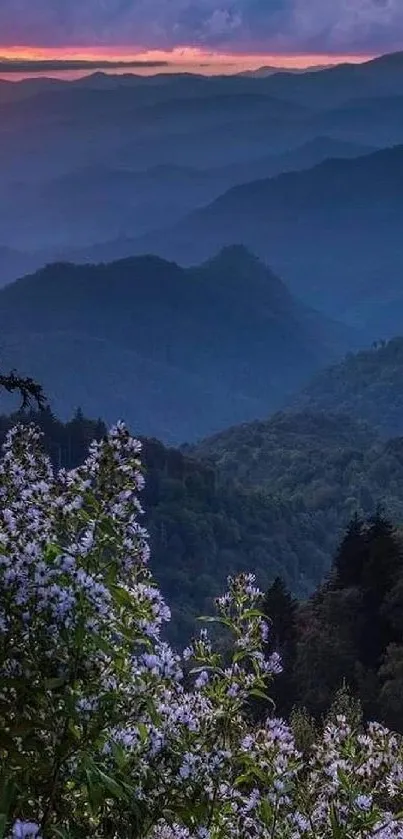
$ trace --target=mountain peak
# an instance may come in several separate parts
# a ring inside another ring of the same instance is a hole
[[[217,254],[202,264],[200,269],[211,276],[218,278],[220,283],[229,284],[233,287],[244,287],[248,293],[257,288],[268,291],[271,298],[275,297],[289,305],[291,296],[285,284],[270,268],[245,246],[241,244],[233,244],[222,248]]]
[[[283,315],[294,311],[296,302],[283,280],[272,271],[269,266],[262,261],[244,245],[230,245],[222,248],[219,252],[196,269],[198,275],[202,277],[206,287],[211,286],[221,290],[229,297],[241,297],[246,308],[253,305],[252,301],[256,296],[260,299],[262,307],[271,312]]]
[[[209,268],[216,267],[221,269],[227,267],[238,270],[247,269],[262,267],[266,270],[266,268],[257,256],[243,244],[233,244],[224,247],[214,256],[205,262],[204,265]]]

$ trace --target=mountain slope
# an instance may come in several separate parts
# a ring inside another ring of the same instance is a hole
[[[403,435],[403,338],[396,338],[387,343],[382,342],[368,350],[353,354],[349,354],[345,360],[319,373],[299,395],[291,403],[292,410],[332,411],[342,411],[358,419],[366,421],[380,430],[384,437]]]
[[[35,270],[40,266],[43,261],[42,257],[38,255],[28,254],[0,245],[0,287],[31,271]]]
[[[293,533],[297,540],[295,564],[310,579],[322,579],[329,567],[338,543],[348,522],[355,513],[362,515],[373,514],[380,503],[398,524],[403,520],[403,438],[398,438],[384,444],[370,427],[341,413],[316,413],[307,409],[288,414],[280,413],[265,421],[249,423],[232,428],[192,446],[183,446],[184,453],[206,463],[216,470],[224,487],[227,481],[245,489],[259,490],[276,504],[278,516],[272,527],[274,536],[289,540]],[[288,567],[291,560],[288,548],[284,550]],[[281,564],[281,550],[278,558]]]
[[[271,94],[309,105],[326,109],[336,106],[349,99],[354,98],[392,96],[401,94],[401,81],[403,69],[403,52],[392,53],[358,64],[341,64],[324,70],[299,74],[284,73],[269,77],[266,81],[267,87]]]
[[[295,147],[280,154],[273,154],[220,168],[209,170],[207,174],[219,184],[227,181],[227,188],[256,180],[274,177],[286,172],[293,172],[311,168],[330,158],[355,158],[375,151],[377,149],[361,144],[335,139],[330,136],[320,135],[299,146]]]
[[[205,258],[219,247],[237,241],[249,247],[263,259],[269,259],[275,271],[286,277],[294,293],[331,314],[340,314],[367,302],[368,287],[372,291],[379,286],[379,297],[400,285],[403,246],[401,234],[403,215],[403,145],[350,160],[328,160],[311,169],[245,184],[232,189],[205,208],[192,214],[173,228],[140,239],[137,244],[139,251],[150,250],[168,257],[190,262]]]
[[[135,171],[130,168],[114,168],[99,164],[82,168],[39,184],[14,181],[3,186],[2,199],[3,212],[0,206],[0,239],[12,243],[29,242],[31,246],[46,248],[59,257],[58,250],[69,254],[72,262],[79,247],[89,249],[94,242],[118,239],[123,235],[140,235],[165,226],[167,218],[173,223],[195,209],[211,202],[226,190],[237,184],[263,177],[270,177],[281,172],[308,168],[330,157],[353,157],[365,153],[365,146],[334,140],[329,137],[319,137],[314,140],[284,154],[266,156],[231,165],[204,170],[182,166],[158,165],[143,171]]]
[[[81,404],[86,412],[113,421],[119,416],[129,421],[135,431],[173,441],[193,439],[227,425],[267,414],[316,370],[340,352],[346,337],[344,332],[295,300],[281,281],[271,271],[243,248],[228,248],[208,263],[187,271],[153,256],[96,266],[52,265],[3,289],[0,293],[0,322],[3,362],[39,378],[61,416]]]

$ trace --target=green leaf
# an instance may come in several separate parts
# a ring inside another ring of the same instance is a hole
[[[343,839],[342,829],[338,822],[334,806],[332,805],[329,811],[331,826],[333,835],[333,839]]]
[[[139,733],[141,742],[144,743],[147,741],[148,737],[148,733],[147,728],[144,723],[138,722],[137,726]]]
[[[87,769],[85,774],[86,774],[87,785],[88,795],[88,801],[93,815],[97,815],[104,799],[104,790],[102,785],[96,783],[96,779],[93,775],[91,771]]]
[[[96,634],[92,636],[92,637],[96,646],[103,652],[109,655],[110,654],[112,649],[112,645],[103,638],[102,636]]]
[[[66,679],[62,677],[58,678],[54,678],[46,680],[44,684],[45,690],[47,690],[52,691],[65,685],[66,681]]]
[[[243,660],[248,657],[248,652],[247,652],[243,650],[239,650],[234,654],[233,659],[233,663],[237,663]]]
[[[248,784],[251,778],[251,773],[244,773],[236,778],[235,783],[235,787],[241,786],[245,784]]]
[[[73,737],[76,741],[80,741],[82,736],[82,733],[80,729],[71,721],[68,727],[69,732]]]
[[[255,617],[257,618],[261,618],[266,619],[266,615],[261,611],[257,609],[251,609],[247,610],[241,614],[241,620],[248,620]]]
[[[114,797],[118,799],[123,798],[123,791],[120,785],[112,778],[106,774],[101,770],[97,767],[96,772],[99,779],[102,783],[105,789]]]
[[[124,589],[118,586],[112,586],[112,591],[115,599],[118,604],[123,607],[133,607],[133,599],[131,595]]]
[[[266,799],[262,799],[260,808],[262,820],[263,820],[265,825],[268,827],[271,825],[273,818],[273,810],[271,805]]]
[[[208,665],[203,665],[205,666],[201,666],[194,668],[193,668],[189,671],[189,675],[197,675],[205,671],[207,672],[218,673],[221,675],[225,675],[221,668],[216,667],[218,666]]]
[[[250,691],[249,692],[249,696],[262,699],[266,701],[270,701],[270,698],[267,693],[266,693],[262,690],[256,688]]]
[[[44,552],[44,558],[45,562],[47,562],[52,563],[60,554],[60,549],[57,545],[53,544],[48,544]]]

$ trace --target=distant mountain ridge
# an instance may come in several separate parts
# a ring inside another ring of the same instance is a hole
[[[334,66],[327,64],[325,65],[316,65],[308,66],[303,68],[281,67],[270,65],[264,65],[258,68],[249,70],[242,71],[236,74],[241,77],[248,78],[265,78],[268,76],[274,75],[278,73],[286,73],[298,75],[311,72],[319,72]]]
[[[330,157],[353,157],[382,147],[403,144],[401,55],[392,55],[373,61],[299,73],[279,72],[261,79],[236,75],[209,77],[198,74],[161,74],[152,77],[95,75],[70,82],[56,79],[37,79],[0,83],[0,120],[5,129],[0,132],[0,243],[25,254],[38,253],[29,266],[39,265],[44,254],[49,262],[63,257],[73,262],[79,249],[90,250],[99,242],[137,241],[130,252],[109,251],[108,260],[156,250],[139,239],[157,229],[166,229],[194,211],[208,205],[234,186],[310,167]],[[260,254],[288,281],[287,270],[271,251]],[[208,257],[213,250],[190,255],[192,263]],[[254,243],[241,238],[237,240],[258,251]],[[7,280],[18,275],[8,270],[3,273]],[[181,261],[183,255],[174,253],[170,257]],[[229,242],[215,243],[213,251]]]
[[[343,352],[349,337],[342,329],[294,300],[283,282],[243,247],[227,248],[207,263],[188,270],[154,257],[130,259],[109,265],[81,266],[57,263],[0,290],[0,322],[3,363],[28,371],[42,382],[55,408],[63,417],[80,404],[87,413],[113,421],[119,416],[129,420],[135,432],[173,442],[195,438],[233,423],[266,414],[325,363]]]
[[[241,163],[207,169],[198,169],[194,167],[162,164],[137,171],[122,166],[114,168],[98,164],[84,167],[41,184],[32,183],[25,187],[16,181],[8,189],[9,199],[7,216],[3,228],[12,237],[14,229],[22,239],[25,229],[36,231],[40,241],[47,240],[48,261],[62,260],[75,261],[111,261],[138,253],[138,243],[134,240],[131,248],[125,245],[133,239],[129,231],[136,229],[139,235],[157,228],[164,229],[169,218],[171,224],[178,221],[195,208],[208,204],[234,185],[261,178],[273,177],[282,172],[307,169],[330,157],[349,158],[372,152],[371,148],[356,144],[340,141],[324,136],[282,154],[273,154]],[[99,249],[96,241],[103,242]]]
[[[403,213],[403,145],[351,159],[329,159],[308,170],[288,173],[234,187],[208,206],[191,214],[181,222],[168,230],[146,235],[136,243],[139,251],[153,251],[167,258],[175,258],[187,264],[205,258],[217,249],[235,241],[242,243],[272,265],[275,271],[286,278],[295,294],[328,313],[342,315],[346,309],[367,303],[368,287],[375,288],[376,278],[382,278],[379,287],[380,297],[390,288],[398,289],[403,255],[401,224]]]

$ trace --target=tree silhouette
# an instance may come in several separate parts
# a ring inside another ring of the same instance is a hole
[[[0,373],[0,387],[10,393],[16,393],[21,396],[21,400],[20,410],[24,410],[33,406],[42,411],[46,407],[47,401],[41,385],[36,382],[30,377],[22,377],[14,370],[5,375]]]

